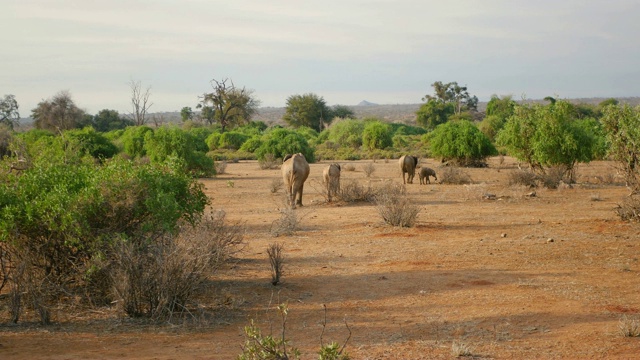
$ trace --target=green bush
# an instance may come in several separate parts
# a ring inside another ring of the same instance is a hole
[[[345,147],[350,147],[356,149],[360,148],[362,145],[362,139],[364,128],[364,123],[362,120],[348,119],[344,119],[332,124],[328,130],[327,139],[336,144],[339,144]]]
[[[250,136],[238,131],[227,131],[229,132],[222,133],[219,138],[218,143],[218,148],[236,150],[240,149],[243,144],[250,138]]]
[[[220,139],[222,134],[218,132],[214,132],[209,135],[205,140],[205,142],[209,150],[215,150],[219,148],[220,146]]]
[[[118,152],[118,148],[103,134],[98,132],[92,127],[87,127],[81,130],[68,130],[63,133],[63,137],[68,137],[69,141],[77,143],[77,147],[83,154],[87,154],[97,159],[106,159],[115,156]]]
[[[432,155],[448,160],[454,160],[458,165],[469,166],[478,165],[490,156],[497,155],[497,150],[486,136],[471,122],[464,120],[447,122],[437,126],[435,130],[429,134],[430,148]]]
[[[304,137],[295,131],[282,128],[275,128],[264,135],[262,143],[259,148],[255,152],[259,160],[263,160],[267,154],[270,154],[277,158],[282,158],[287,154],[303,153],[308,162],[315,162],[314,150],[308,143]]]
[[[207,143],[206,144],[206,139],[215,131],[208,127],[197,126],[199,127],[193,127],[188,130],[188,133],[191,135],[195,142],[194,145],[196,150],[205,153],[210,150]]]
[[[184,171],[188,172],[195,176],[206,176],[215,175],[214,161],[203,153],[196,150],[193,137],[187,132],[177,127],[171,126],[167,126],[156,129],[153,133],[148,133],[145,137],[145,149],[152,163],[161,164],[170,161],[179,164],[183,167]]]
[[[261,136],[257,135],[255,135],[244,142],[240,148],[240,150],[247,152],[251,152],[252,153],[256,151],[262,144]]]
[[[134,126],[126,128],[120,139],[122,144],[123,150],[126,154],[133,158],[138,157],[142,157],[146,155],[145,144],[145,138],[148,133],[153,133],[153,129],[147,126]]]
[[[393,145],[392,136],[392,128],[389,124],[379,121],[371,121],[366,123],[363,131],[362,138],[363,146],[369,150],[376,149],[384,149]]]

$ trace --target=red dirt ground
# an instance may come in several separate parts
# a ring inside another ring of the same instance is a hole
[[[578,183],[571,188],[537,189],[534,197],[524,196],[533,190],[508,184],[508,176],[515,168],[514,159],[491,158],[489,168],[464,169],[475,182],[470,185],[418,185],[418,177],[406,189],[421,210],[414,228],[393,228],[384,224],[374,205],[367,203],[326,203],[322,194],[321,173],[327,163],[312,164],[303,199],[305,206],[296,210],[301,224],[293,236],[272,237],[270,230],[283,205],[282,190],[273,195],[270,190],[273,179],[281,178],[279,170],[262,170],[252,161],[229,164],[224,175],[203,181],[215,209],[224,209],[230,222],[240,221],[247,225],[246,245],[233,262],[212,279],[210,289],[199,297],[200,308],[188,323],[152,325],[120,318],[109,309],[89,310],[73,316],[61,310],[53,317],[57,324],[46,328],[34,325],[6,326],[6,309],[0,329],[0,359],[234,359],[240,352],[244,338],[243,329],[253,318],[265,333],[281,331],[275,305],[287,301],[289,308],[286,333],[292,345],[302,350],[302,359],[317,359],[326,305],[327,324],[322,340],[344,342],[352,331],[346,350],[355,359],[445,359],[454,357],[453,344],[469,346],[474,358],[510,359],[591,358],[621,359],[640,358],[640,338],[623,337],[618,329],[621,318],[638,319],[640,310],[640,226],[620,221],[614,210],[629,190],[608,180],[614,171],[612,162],[596,162],[578,167]],[[371,179],[361,170],[366,161],[351,162],[357,169],[342,172],[342,183],[352,180],[378,187],[384,181],[401,182],[396,160],[377,162]],[[282,285],[272,286],[266,248],[275,241],[284,245],[285,269]],[[442,172],[433,159],[426,159],[426,164]],[[495,194],[495,201],[482,198],[485,193]]]

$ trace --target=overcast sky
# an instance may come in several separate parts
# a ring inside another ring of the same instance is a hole
[[[482,0],[415,0],[358,0],[289,1],[268,0],[2,0],[0,15],[0,95],[15,94],[23,118],[39,103],[66,89],[77,105],[93,115],[102,109],[115,109],[125,114],[130,112],[131,79],[151,88],[152,111],[178,111],[186,105],[195,109],[201,95],[212,90],[210,80],[229,78],[238,86],[251,89],[264,106],[284,106],[289,95],[313,93],[323,97],[329,105],[354,105],[363,100],[381,104],[420,103],[423,96],[432,93],[431,83],[457,81],[484,102],[493,94],[530,98],[623,97],[640,95],[640,0]]]

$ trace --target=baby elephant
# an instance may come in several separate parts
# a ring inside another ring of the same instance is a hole
[[[437,180],[436,174],[434,170],[430,168],[426,167],[422,167],[420,170],[419,174],[420,184],[425,184],[430,183],[429,177],[431,176],[434,177],[434,180]]]

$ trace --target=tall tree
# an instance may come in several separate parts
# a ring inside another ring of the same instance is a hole
[[[326,126],[330,124],[333,118],[333,114],[332,109],[328,107],[324,99],[316,94],[310,93],[302,95],[293,95],[287,98],[287,104],[283,120],[293,127],[307,126],[319,132],[323,130]]]
[[[32,116],[36,128],[45,129],[57,132],[84,126],[85,116],[85,112],[76,106],[72,99],[68,91],[61,91],[55,95],[49,100],[42,100],[32,111]]]
[[[14,126],[19,125],[20,116],[19,113],[19,106],[16,100],[14,95],[8,94],[10,95],[4,95],[4,98],[0,100],[0,123],[5,124],[10,128],[13,129]]]
[[[123,117],[115,110],[103,109],[91,119],[91,124],[96,131],[101,132],[106,132],[119,129],[123,129],[129,126],[135,125],[133,121]]]
[[[145,124],[147,120],[147,115],[149,108],[154,104],[150,102],[151,91],[150,93],[151,88],[147,87],[143,93],[141,81],[130,80],[129,84],[131,91],[131,98],[132,110],[131,117],[135,124],[139,126]]]
[[[182,121],[185,122],[192,119],[194,114],[192,108],[190,107],[183,107],[181,110],[180,114],[181,114]]]
[[[455,112],[453,103],[447,103],[431,98],[420,107],[416,114],[417,115],[416,120],[418,124],[429,130],[433,130],[437,126],[446,122],[451,115]]]
[[[440,81],[436,81],[431,85],[434,89],[435,95],[426,95],[422,100],[427,102],[432,99],[436,100],[438,102],[454,104],[454,113],[459,114],[463,111],[477,111],[478,97],[470,95],[466,86],[461,86],[456,82],[444,83]]]
[[[228,79],[218,80],[214,79],[210,81],[213,88],[213,92],[204,94],[202,99],[201,106],[204,110],[207,106],[211,106],[213,110],[213,118],[222,128],[223,133],[227,127],[232,127],[248,123],[257,112],[260,102],[253,95],[253,91],[245,88],[237,88],[232,81]]]
[[[334,105],[332,108],[332,114],[334,118],[337,117],[337,118],[346,119],[354,119],[356,118],[354,110],[350,107],[345,105]]]

